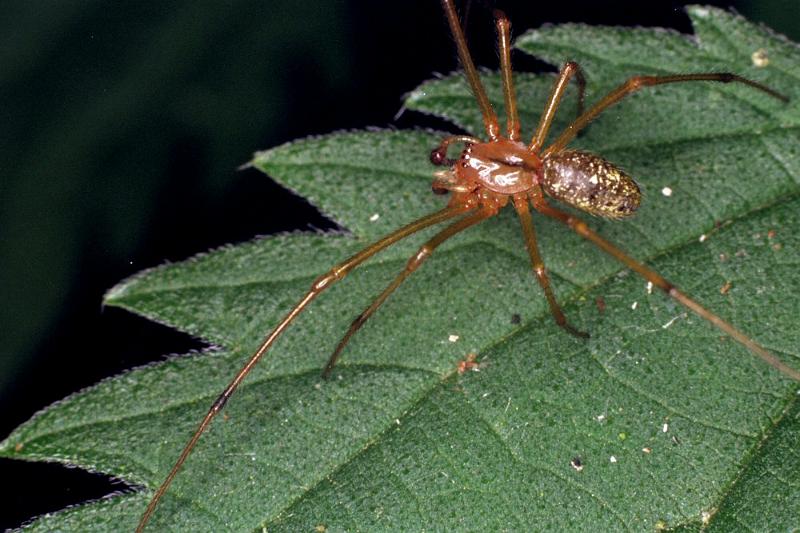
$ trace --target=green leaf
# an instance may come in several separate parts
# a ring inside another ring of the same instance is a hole
[[[798,387],[707,323],[684,310],[563,227],[536,217],[542,253],[553,276],[555,290],[573,324],[592,333],[590,341],[573,339],[554,325],[531,272],[514,213],[507,212],[446,242],[353,339],[331,381],[320,380],[320,369],[349,323],[400,269],[425,236],[395,245],[322,295],[275,345],[205,435],[155,513],[153,530],[353,530],[651,530],[655,528],[785,530],[800,523],[800,467],[795,446],[800,430]],[[728,12],[697,7],[689,9],[697,34],[692,38],[659,30],[556,25],[522,35],[517,46],[555,64],[574,58],[586,68],[591,102],[631,74],[730,70],[767,84],[793,97],[787,106],[749,88],[702,83],[653,88],[631,96],[596,121],[576,144],[604,155],[640,179],[646,198],[637,218],[624,222],[589,221],[593,226],[795,367],[800,368],[798,312],[800,229],[800,49]],[[130,530],[209,405],[260,341],[322,272],[379,236],[440,207],[445,201],[429,192],[432,168],[426,157],[442,135],[418,131],[370,131],[338,134],[300,141],[257,154],[253,164],[308,199],[348,231],[342,234],[285,234],[229,247],[144,272],[110,290],[105,301],[205,339],[217,348],[136,370],[98,384],[39,413],[0,444],[0,455],[30,460],[55,460],[106,473],[147,488],[38,519],[32,530]],[[480,116],[462,81],[454,76],[426,83],[409,96],[406,107],[439,115],[480,134]],[[535,125],[553,77],[517,75],[520,109],[528,134]],[[457,373],[458,362],[477,352],[480,372]],[[759,48],[768,52],[769,66],[755,68],[751,56]],[[497,76],[486,76],[493,101],[501,101]],[[569,101],[558,115],[557,131],[575,111]]]

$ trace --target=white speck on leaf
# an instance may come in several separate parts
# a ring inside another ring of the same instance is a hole
[[[762,68],[769,65],[769,59],[768,55],[767,50],[763,48],[760,48],[752,53],[751,58],[753,65],[758,68]]]
[[[669,187],[663,187],[661,191],[662,195],[666,197],[670,197],[671,196],[673,192],[671,188]]]
[[[666,323],[662,325],[662,329],[666,329],[670,327],[674,322],[685,315],[684,313],[680,314],[681,315],[676,316]]]

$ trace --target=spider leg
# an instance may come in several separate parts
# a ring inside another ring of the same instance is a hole
[[[409,259],[404,269],[357,318],[352,323],[348,330],[336,347],[329,360],[322,374],[325,379],[329,376],[341,353],[352,337],[386,300],[424,261],[430,257],[435,249],[446,240],[460,232],[496,214],[497,209],[485,208],[479,211],[467,216],[445,228],[421,246],[419,250]]]
[[[221,395],[216,399],[188,442],[166,478],[159,487],[145,510],[136,529],[137,533],[141,533],[146,525],[160,500],[192,451],[201,436],[214,418],[222,409],[239,385],[273,343],[305,308],[316,297],[335,282],[342,279],[347,273],[377,253],[400,240],[428,227],[455,217],[470,209],[464,206],[452,206],[423,217],[404,226],[368,246],[336,266],[313,282],[312,287],[265,339],[232,380]]]
[[[499,135],[499,122],[478,75],[477,70],[472,59],[452,0],[441,0],[442,5],[452,34],[456,44],[458,56],[468,82],[481,110],[486,133],[491,140],[496,140]]]
[[[591,230],[584,222],[568,213],[555,208],[549,205],[540,193],[533,193],[532,198],[534,208],[538,211],[565,224],[582,237],[590,241],[617,260],[662,290],[669,296],[674,299],[694,313],[709,322],[741,344],[768,364],[785,375],[800,382],[800,372],[788,366],[762,346],[737,329],[731,324],[705,308],[682,292],[658,273],[632,258],[620,249]]]
[[[569,83],[573,76],[578,84],[578,117],[582,116],[584,107],[586,81],[581,67],[576,62],[570,61],[565,63],[554,83],[546,105],[535,133],[529,146],[530,151],[536,153],[541,149],[545,140],[564,93]]]
[[[571,334],[579,337],[586,338],[590,337],[588,333],[580,331],[568,323],[564,314],[556,300],[543,262],[538,249],[534,227],[532,221],[531,214],[528,208],[528,199],[523,195],[513,197],[514,204],[520,219],[526,246],[528,250],[534,272],[540,285],[544,292],[552,314],[557,324]]]
[[[644,87],[673,83],[700,81],[710,81],[722,83],[737,82],[761,91],[784,102],[789,102],[788,97],[758,82],[730,73],[695,73],[691,74],[661,75],[657,76],[636,76],[630,78],[609,93],[587,111],[580,116],[565,129],[552,145],[545,150],[542,157],[562,150],[570,142],[574,139],[578,132],[584,128],[601,113],[622,99]]]
[[[510,32],[511,24],[505,13],[499,10],[495,10],[496,26],[498,37],[498,51],[500,56],[502,81],[506,114],[507,126],[507,135],[510,140],[514,141],[518,141],[520,137],[520,126],[515,93],[513,82],[513,73],[511,65],[511,45]]]

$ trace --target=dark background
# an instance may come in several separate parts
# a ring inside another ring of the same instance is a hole
[[[333,227],[312,208],[254,170],[235,171],[255,151],[308,135],[369,126],[446,126],[410,112],[395,120],[403,94],[436,72],[448,72],[457,66],[452,44],[436,0],[399,1],[191,0],[165,2],[154,0],[18,0],[3,2],[0,37],[0,310],[0,438],[47,404],[128,368],[202,346],[198,341],[118,310],[101,308],[103,291],[139,270],[225,244],[288,229]],[[17,525],[31,516],[126,488],[98,476],[55,465],[40,465],[0,460],[0,530]],[[499,1],[519,31],[543,24],[572,21],[595,24],[661,26],[691,32],[682,2],[595,2]],[[726,6],[800,41],[800,8],[795,0],[710,1],[711,5]],[[497,65],[489,3],[475,0],[471,7],[467,32],[478,64],[493,68]],[[519,70],[548,70],[547,66],[516,53],[515,64]]]

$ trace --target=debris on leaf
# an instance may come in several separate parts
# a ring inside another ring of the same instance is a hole
[[[753,65],[758,68],[762,68],[769,65],[769,59],[768,55],[767,50],[763,48],[759,48],[751,54],[751,58]]]
[[[724,295],[728,293],[732,286],[732,282],[728,281],[726,281],[724,285],[719,289],[720,293],[720,294]]]
[[[596,303],[597,308],[600,313],[604,312],[606,308],[606,304],[604,299],[601,297],[597,297],[595,301]]]
[[[468,354],[466,358],[458,363],[457,370],[459,374],[462,374],[469,370],[476,371],[480,371],[480,365],[476,362],[477,354],[473,352]]]

